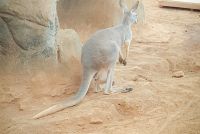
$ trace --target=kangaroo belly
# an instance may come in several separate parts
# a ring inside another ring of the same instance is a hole
[[[93,44],[85,44],[82,49],[82,53],[81,60],[82,64],[86,67],[91,67],[95,69],[107,68],[115,63],[117,59],[119,51],[119,47],[118,49],[116,44],[112,42],[101,43],[97,43],[93,42]]]

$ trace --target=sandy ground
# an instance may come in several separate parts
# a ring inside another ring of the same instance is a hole
[[[134,91],[127,93],[119,93],[108,95],[103,95],[103,93],[94,93],[92,87],[84,100],[80,105],[69,108],[38,120],[31,119],[32,116],[51,105],[75,93],[80,81],[78,73],[76,77],[67,79],[65,74],[58,74],[53,71],[46,73],[43,71],[36,73],[28,73],[30,77],[25,79],[24,74],[7,74],[0,78],[0,133],[3,134],[58,134],[62,133],[77,134],[171,134],[200,134],[200,12],[186,10],[166,9],[158,7],[158,3],[155,1],[144,0],[146,11],[146,24],[139,29],[134,28],[134,37],[131,48],[127,66],[117,65],[116,69],[115,78],[116,87],[134,87]],[[185,76],[178,78],[172,77],[175,71],[182,71]]]

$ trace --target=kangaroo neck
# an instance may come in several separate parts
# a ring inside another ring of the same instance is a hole
[[[132,24],[127,23],[123,23],[121,24],[123,28],[124,33],[125,32],[131,32],[131,28]]]
[[[130,42],[132,39],[132,33],[131,24],[127,24],[121,23],[111,28],[113,30],[119,34],[120,36],[121,37],[116,40],[118,40],[118,44],[120,47],[124,45],[126,42]]]
[[[121,27],[121,31],[122,41],[122,45],[126,42],[128,42],[132,40],[132,33],[131,24],[124,23],[126,24],[122,23],[120,27]]]

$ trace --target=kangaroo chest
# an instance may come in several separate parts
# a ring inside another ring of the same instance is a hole
[[[124,34],[123,43],[130,42],[131,42],[132,38],[132,33],[131,29],[128,29]]]

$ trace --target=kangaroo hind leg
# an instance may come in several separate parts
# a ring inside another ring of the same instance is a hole
[[[110,91],[112,91],[113,79],[114,71],[114,67],[112,68],[110,68],[107,73],[106,83],[105,86],[104,90],[104,94],[109,94]]]
[[[94,89],[95,88],[94,92],[97,93],[102,90],[100,85],[101,83],[100,84],[100,79],[99,72],[97,72],[94,76],[94,87],[95,85]]]

